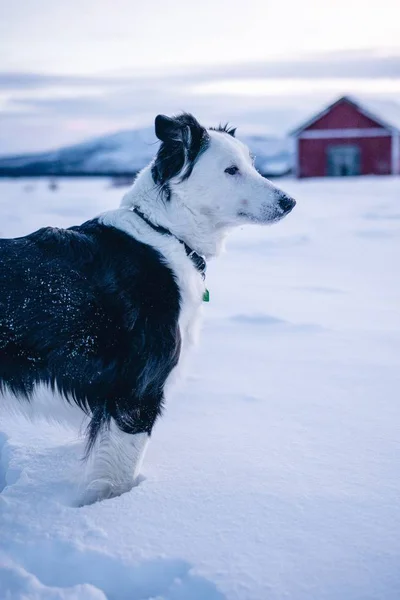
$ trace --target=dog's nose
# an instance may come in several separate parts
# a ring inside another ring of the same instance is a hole
[[[278,202],[281,209],[286,213],[290,212],[294,207],[296,205],[296,201],[292,198],[289,196],[285,194],[281,194]]]

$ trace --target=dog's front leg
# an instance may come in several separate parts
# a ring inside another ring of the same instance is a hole
[[[135,433],[126,433],[120,429],[112,417],[109,426],[102,430],[97,439],[88,460],[84,488],[79,501],[80,505],[90,504],[100,500],[117,496],[130,490],[136,483],[139,475],[149,438],[149,434],[145,432]]]

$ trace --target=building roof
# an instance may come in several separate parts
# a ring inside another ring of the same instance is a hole
[[[364,115],[377,122],[386,129],[393,130],[400,132],[400,104],[392,100],[377,98],[373,96],[353,96],[348,95],[339,98],[318,113],[314,115],[300,126],[290,132],[290,136],[295,136],[310,126],[330,111],[335,106],[344,100],[354,105]]]

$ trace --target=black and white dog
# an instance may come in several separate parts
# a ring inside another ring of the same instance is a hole
[[[161,144],[154,161],[141,172],[119,207],[79,226],[64,230],[46,227],[26,237],[0,240],[0,389],[4,402],[17,404],[31,414],[48,413],[60,403],[76,411],[87,421],[87,455],[91,466],[81,502],[86,503],[117,495],[132,488],[139,473],[145,449],[155,421],[162,411],[165,389],[183,354],[194,339],[200,310],[205,292],[205,261],[218,254],[230,229],[247,223],[269,224],[279,220],[292,210],[296,202],[255,171],[249,149],[234,137],[235,131],[224,128],[206,130],[188,113],[172,118],[157,116],[154,128]]]

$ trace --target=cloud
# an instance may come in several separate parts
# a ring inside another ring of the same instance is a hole
[[[361,87],[370,87],[372,91],[384,91],[388,81],[397,82],[400,90],[400,62],[399,55],[365,52],[339,52],[299,58],[291,60],[186,69],[111,72],[102,76],[46,75],[35,73],[0,72],[0,99],[1,105],[0,150],[1,154],[46,149],[115,130],[148,126],[158,112],[173,113],[185,110],[193,112],[207,124],[215,124],[221,120],[234,122],[244,132],[257,132],[281,135],[336,94],[356,92]],[[255,93],[254,82],[261,82],[262,93]],[[249,91],[244,98],[238,90],[249,87]]]
[[[102,76],[54,75],[26,72],[0,72],[0,89],[29,89],[41,87],[68,86],[106,86],[111,88],[126,85],[142,86],[156,83],[177,85],[185,83],[199,83],[207,80],[212,81],[224,78],[295,78],[319,78],[323,77],[350,78],[377,78],[400,77],[400,52],[381,52],[377,50],[346,51],[323,53],[282,60],[251,62],[240,64],[187,68],[148,69],[145,73],[141,69],[116,71]]]

